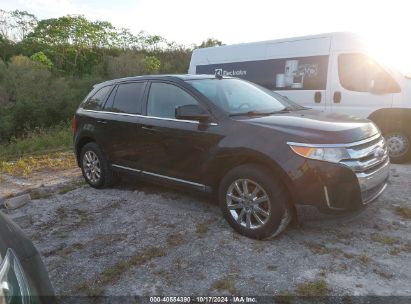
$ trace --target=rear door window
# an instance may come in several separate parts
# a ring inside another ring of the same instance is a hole
[[[107,98],[110,92],[111,92],[112,86],[105,86],[99,90],[89,98],[87,99],[83,105],[83,109],[90,110],[100,110],[102,109]]]
[[[112,107],[108,110],[115,112],[133,114],[141,114],[141,103],[143,96],[145,88],[146,82],[132,82],[130,83],[123,83],[118,86]]]

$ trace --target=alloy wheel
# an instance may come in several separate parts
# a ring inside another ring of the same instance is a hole
[[[255,229],[260,228],[268,222],[271,214],[271,206],[269,198],[265,190],[257,183],[249,179],[236,179],[228,188],[226,198],[227,207],[233,219],[242,226],[248,229]]]
[[[91,183],[96,184],[98,183],[101,178],[101,169],[100,162],[97,155],[92,151],[88,151],[84,154],[83,161],[83,167],[86,177]]]

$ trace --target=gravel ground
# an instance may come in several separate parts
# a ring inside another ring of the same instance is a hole
[[[23,229],[34,242],[42,255],[57,295],[221,295],[225,294],[262,295],[318,294],[323,295],[411,295],[411,219],[400,212],[411,208],[411,164],[405,165],[393,165],[390,184],[385,193],[362,213],[343,217],[321,215],[312,207],[299,207],[300,226],[288,228],[281,236],[268,241],[257,241],[241,236],[233,231],[223,219],[217,206],[211,199],[144,183],[126,181],[113,189],[95,190],[76,180],[71,184],[45,192],[19,210],[5,210]]]

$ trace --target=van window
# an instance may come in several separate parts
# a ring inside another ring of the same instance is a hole
[[[170,118],[175,119],[175,110],[178,106],[187,105],[198,104],[194,97],[189,94],[177,86],[165,83],[152,83],[150,89],[147,106],[147,115],[150,116],[165,118]]]
[[[101,110],[106,100],[108,95],[110,92],[112,88],[112,86],[105,86],[99,90],[89,98],[86,100],[82,107],[87,110]]]
[[[369,57],[363,54],[357,54],[341,54],[338,58],[338,72],[341,85],[346,89],[351,91],[362,92],[389,93],[393,93],[401,91],[395,80],[391,77],[389,73],[382,68],[379,64]]]
[[[141,100],[144,92],[145,84],[144,82],[133,82],[131,83],[124,83],[119,85],[115,96],[113,105],[110,110],[114,112],[134,114],[141,114]]]

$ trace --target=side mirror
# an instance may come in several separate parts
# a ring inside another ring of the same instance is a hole
[[[178,119],[190,120],[201,121],[205,121],[210,117],[209,113],[202,108],[198,105],[194,104],[190,105],[186,105],[178,106],[175,110],[175,117]]]

